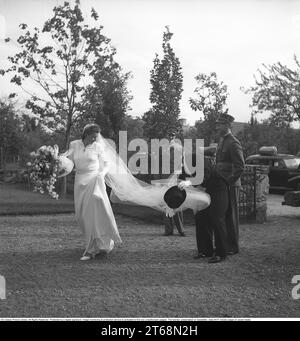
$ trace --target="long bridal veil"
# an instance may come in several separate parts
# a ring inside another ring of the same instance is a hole
[[[152,185],[137,179],[130,171],[122,159],[108,141],[99,134],[97,140],[103,147],[108,166],[108,171],[105,177],[105,180],[107,184],[112,190],[110,197],[112,202],[117,203],[127,203],[149,207],[162,212],[170,211],[168,207],[164,201],[163,197],[168,188],[174,184],[170,178],[169,184],[157,185]],[[179,209],[186,209],[191,208],[194,212],[204,209],[210,205],[210,197],[207,193],[192,187],[186,188],[187,195],[186,199]]]

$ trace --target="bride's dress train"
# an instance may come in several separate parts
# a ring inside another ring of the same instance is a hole
[[[93,256],[102,251],[109,252],[113,249],[114,245],[122,242],[118,230],[115,219],[106,190],[106,184],[111,187],[111,202],[127,203],[149,207],[160,211],[166,213],[169,209],[164,200],[164,195],[168,189],[173,184],[156,186],[145,183],[134,177],[115,150],[109,144],[100,134],[98,140],[92,144],[85,147],[82,140],[76,140],[71,142],[69,150],[63,156],[72,160],[75,166],[76,170],[74,189],[75,215],[78,223],[85,237],[86,248],[85,246],[84,256],[88,254]],[[204,209],[210,205],[210,196],[205,192],[189,186],[186,190],[187,195],[185,200],[178,210],[184,210],[189,208],[196,212]],[[101,173],[105,162],[109,167],[105,179]]]

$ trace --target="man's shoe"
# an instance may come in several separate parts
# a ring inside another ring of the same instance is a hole
[[[226,258],[227,257],[216,256],[211,257],[208,261],[208,263],[216,263],[224,261]]]
[[[200,253],[196,254],[196,255],[192,257],[195,259],[201,259],[209,257],[211,257],[211,255],[203,254],[205,253],[202,253],[198,254]]]
[[[186,236],[185,232],[179,232],[179,235],[182,236]]]
[[[238,253],[238,251],[227,251],[226,254],[229,255],[234,255]]]

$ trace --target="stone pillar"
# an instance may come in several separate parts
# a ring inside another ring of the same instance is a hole
[[[262,223],[266,222],[267,218],[267,199],[269,191],[269,177],[268,179],[269,167],[267,166],[258,165],[260,166],[256,166],[256,218],[256,222],[261,223]]]
[[[260,223],[265,222],[267,217],[267,197],[269,189],[269,182],[268,177],[269,167],[260,165],[246,165],[244,172],[241,178],[242,186],[240,192],[239,209],[240,217],[241,221],[254,221]]]

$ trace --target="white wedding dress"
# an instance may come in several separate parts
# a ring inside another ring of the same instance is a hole
[[[104,147],[98,141],[85,147],[81,139],[70,142],[70,148],[65,155],[73,161],[76,169],[76,174],[75,178],[74,191],[75,213],[76,219],[85,237],[85,250],[83,255],[89,254],[94,255],[102,251],[109,252],[113,249],[114,245],[122,242],[118,230],[115,219],[106,190],[105,182],[103,176],[98,174],[104,166],[105,158]]]

